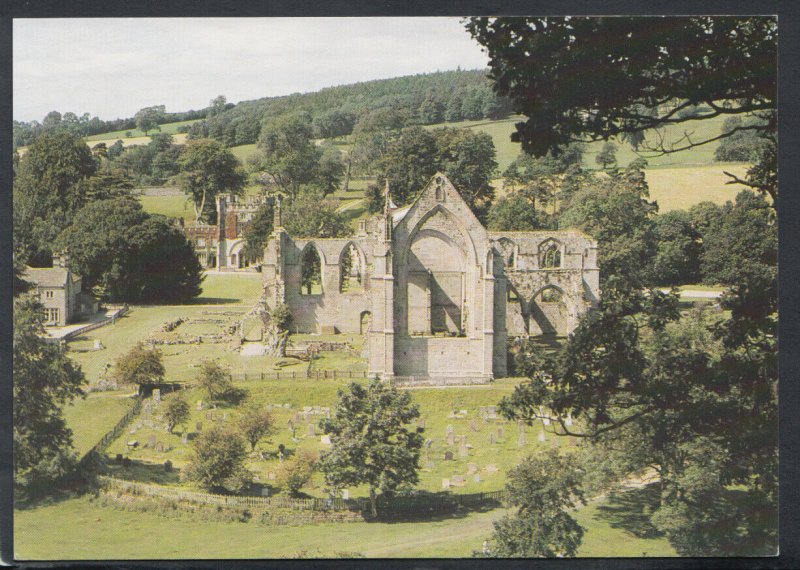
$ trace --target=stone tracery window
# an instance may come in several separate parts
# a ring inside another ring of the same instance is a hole
[[[304,251],[301,258],[301,282],[300,293],[303,295],[319,295],[323,293],[321,271],[321,261],[320,256],[313,244],[309,244]]]
[[[539,254],[540,268],[550,269],[559,268],[561,267],[561,244],[554,240],[547,240],[540,245]]]

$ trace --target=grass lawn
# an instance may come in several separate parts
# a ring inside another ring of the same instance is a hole
[[[64,415],[67,425],[73,431],[73,444],[80,457],[90,450],[119,420],[133,406],[133,400],[129,397],[130,391],[117,391],[113,392],[91,393],[84,399],[77,399],[64,408]]]
[[[189,199],[184,195],[175,195],[149,196],[141,195],[139,200],[144,210],[151,214],[159,214],[175,218],[184,218],[187,224],[194,220],[195,215],[193,205]]]
[[[256,144],[245,144],[247,145],[242,145],[230,147],[229,150],[244,164],[246,164],[246,160],[257,152]]]
[[[86,137],[86,140],[96,142],[110,139],[115,140],[120,139],[131,138],[126,136],[127,131],[131,133],[132,137],[146,137],[145,133],[136,128],[131,129],[102,133]],[[160,131],[149,131],[148,136],[155,133],[170,134],[177,135],[178,128],[187,125],[191,125],[200,119],[191,120],[168,123],[160,125]]]
[[[476,512],[424,522],[329,523],[301,526],[262,526],[257,524],[206,522],[184,518],[168,518],[149,513],[137,513],[97,506],[86,498],[74,498],[50,505],[14,512],[15,556],[18,560],[142,559],[155,558],[164,559],[271,558],[326,557],[362,555],[371,558],[419,557],[424,558],[469,558],[491,534],[493,521],[503,516],[504,509]],[[578,555],[582,557],[676,556],[664,538],[641,538],[625,524],[600,515],[603,504],[592,504],[579,510],[575,516],[586,532]]]
[[[650,190],[650,199],[658,202],[660,213],[678,209],[689,209],[692,205],[705,201],[709,201],[719,204],[724,204],[728,200],[735,201],[735,196],[745,188],[741,185],[729,185],[725,183],[730,179],[722,172],[727,171],[743,178],[749,166],[741,163],[715,163],[702,166],[690,166],[670,168],[647,168],[646,177]]]

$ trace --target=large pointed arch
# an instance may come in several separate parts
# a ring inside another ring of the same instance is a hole
[[[363,251],[356,242],[351,240],[344,245],[340,252],[338,261],[339,273],[339,292],[350,292],[363,290],[366,283],[366,257]]]
[[[323,253],[312,240],[305,245],[300,254],[300,295],[323,295],[325,290],[323,277],[325,264]]]

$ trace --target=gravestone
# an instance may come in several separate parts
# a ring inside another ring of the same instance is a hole
[[[466,410],[461,410],[460,409],[459,414],[463,416],[467,416],[468,415],[468,411]]]
[[[152,448],[156,446],[156,436],[154,435],[150,435],[148,438],[148,446]]]
[[[481,482],[481,478],[479,474],[475,474],[474,477],[474,481],[475,483],[479,483]]]
[[[459,476],[461,475],[457,475],[452,477],[450,482],[453,486],[462,487],[464,486],[466,482],[464,478],[465,477]]]
[[[227,412],[223,412],[223,421],[227,421]]]
[[[276,478],[276,474],[273,472],[269,472],[268,475],[268,479],[271,480],[275,480]]]
[[[154,402],[160,402],[161,400],[161,393],[160,389],[157,388],[152,390],[152,397]]]
[[[427,439],[425,442],[425,445],[429,450],[432,446],[433,440],[431,439]]]
[[[203,402],[202,400],[198,400],[196,404],[196,409],[199,411],[203,410]]]
[[[573,422],[573,420],[570,413],[570,415],[567,416],[565,420],[565,425],[569,427],[570,426],[572,426]]]
[[[342,492],[342,499],[347,500],[350,498],[349,491],[348,489],[343,489]]]
[[[518,447],[522,447],[526,445],[527,441],[526,440],[526,435],[524,430],[519,431],[518,443]]]
[[[475,474],[478,470],[477,464],[471,463],[467,465],[467,473],[470,475]]]
[[[505,434],[504,428],[503,427],[499,427],[498,430],[498,437],[499,439],[503,439]]]
[[[473,420],[471,421],[470,422],[469,427],[472,432],[476,432],[478,431],[478,427],[476,422]]]
[[[270,493],[270,491],[268,487],[262,487],[261,492],[261,496],[264,497],[269,497]]]
[[[170,460],[166,460],[163,465],[165,473],[166,472],[171,472],[173,468],[173,465],[171,461]]]
[[[286,403],[283,405],[284,409],[290,409],[292,408],[292,404],[290,403]]]
[[[310,406],[304,406],[303,408],[303,412],[307,413],[311,411],[312,411],[313,408]]]
[[[129,432],[130,435],[134,435],[137,431],[137,430],[134,426]]]
[[[123,455],[118,453],[115,458],[115,463],[120,464],[121,464],[123,459]]]
[[[466,444],[462,442],[462,443],[459,447],[459,456],[462,457],[467,457],[468,455],[468,448]]]
[[[155,451],[160,453],[164,452],[164,447],[163,443],[159,441],[155,445]]]
[[[212,417],[212,412],[208,410],[205,416],[205,417],[207,421],[211,421]]]
[[[423,429],[425,429],[426,425],[426,423],[424,419],[420,419],[417,423],[417,426]]]
[[[321,438],[321,444],[326,445],[331,445],[331,440],[329,435],[323,435]]]
[[[454,429],[453,426],[448,424],[447,428],[446,429],[446,433],[449,434],[454,433]]]
[[[434,461],[428,461],[425,465],[426,469],[432,470],[435,469],[435,465],[436,465]]]
[[[127,445],[129,448],[133,448],[135,449],[138,445],[138,441],[136,440],[129,440],[128,442],[127,440]]]
[[[490,445],[494,445],[496,442],[495,434],[490,432],[489,435],[489,443]]]
[[[450,487],[450,480],[448,479],[442,479],[442,488],[445,489],[449,489]]]
[[[449,434],[448,432],[446,439],[446,443],[449,445],[454,445],[455,441],[455,436],[451,431]]]
[[[95,339],[94,342],[94,350],[102,350],[103,348],[102,342],[98,339]]]
[[[183,431],[181,441],[183,445],[187,445],[188,443],[188,433]]]
[[[549,418],[543,418],[542,421],[544,426],[549,426],[550,424],[551,423]]]
[[[266,409],[267,411],[271,411],[273,408],[273,404],[269,403],[266,404]]]
[[[540,442],[545,442],[546,440],[546,436],[544,430],[539,431],[538,440]]]
[[[196,431],[201,433],[203,425],[202,422],[198,421],[196,424]]]
[[[313,423],[309,423],[308,426],[307,430],[307,434],[310,436],[314,436],[316,435],[315,426]]]
[[[497,472],[498,470],[497,466],[494,464],[488,464],[485,469],[487,472],[492,473]]]
[[[444,456],[444,460],[448,461],[452,461],[454,459],[454,455],[453,452],[448,450],[448,451],[445,452]]]

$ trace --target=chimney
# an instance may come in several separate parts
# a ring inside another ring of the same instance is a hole
[[[69,259],[69,253],[65,250],[60,252],[53,252],[53,267],[63,268],[68,269]]]

